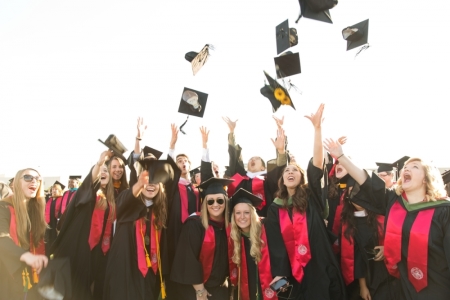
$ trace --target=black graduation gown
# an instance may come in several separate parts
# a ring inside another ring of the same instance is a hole
[[[270,205],[274,199],[274,195],[278,188],[278,181],[282,174],[282,172],[285,166],[277,166],[272,170],[265,175],[264,185],[264,189],[266,204],[261,210],[257,209],[258,215],[264,217],[267,215],[267,210]],[[226,176],[230,177],[230,178],[236,174],[238,174],[242,176],[246,176],[247,172],[244,167],[244,166],[241,154],[242,148],[238,145],[234,146],[229,144],[228,146],[229,158],[229,166],[225,173]],[[253,193],[252,183],[253,179],[247,180],[242,180],[240,184],[236,187],[235,192],[242,188],[252,193]],[[233,195],[229,195],[230,198]]]
[[[46,202],[51,201],[50,208],[50,222],[48,223],[48,227],[46,231],[45,242],[46,255],[48,256],[52,253],[50,253],[50,248],[53,243],[56,239],[58,234],[57,235],[57,230],[56,230],[59,218],[59,212],[56,211],[56,203],[58,198],[54,198],[50,197]]]
[[[196,293],[192,284],[199,284],[203,282],[203,269],[199,258],[205,234],[205,230],[199,216],[190,216],[185,223],[180,238],[172,267],[171,275],[171,279],[175,293],[175,299],[180,300],[196,300]],[[213,296],[208,296],[208,300],[229,300],[229,292],[227,284],[227,279],[229,272],[227,238],[225,228],[210,220],[209,226],[213,226],[215,234],[215,243],[214,256],[212,268],[209,278],[204,284],[205,288]]]
[[[297,286],[295,279],[292,277],[292,273],[288,255],[281,233],[279,218],[279,210],[282,207],[273,202],[269,208],[268,215],[265,221],[265,225],[268,241],[272,272],[273,277],[278,276],[284,276],[288,275],[291,283],[294,283],[294,290],[292,296],[296,299],[346,299],[345,285],[341,273],[338,261],[333,253],[323,218],[323,206],[321,203],[321,178],[324,171],[312,165],[312,160],[308,164],[307,174],[309,186],[308,199],[308,205],[306,210],[309,242],[310,243],[311,259],[304,269],[304,276],[302,282]],[[292,221],[292,208],[288,208],[288,212]]]
[[[408,211],[402,228],[401,255],[401,260],[398,264],[398,268],[400,272],[400,280],[404,295],[406,299],[411,300],[449,299],[450,291],[450,201],[442,201],[437,206],[429,207]],[[428,285],[418,293],[408,279],[407,260],[408,255],[409,235],[413,224],[419,212],[433,207],[435,210],[430,228],[428,246]],[[366,203],[386,212],[386,221],[388,220],[390,211],[393,205],[397,202],[406,209],[401,197],[397,195],[393,189],[386,189],[384,181],[375,175],[368,176],[367,180],[360,187],[360,192],[351,200],[362,205]]]
[[[138,299],[157,300],[160,290],[160,280],[159,271],[155,274],[152,268],[149,268],[145,278],[138,267],[136,236],[136,221],[146,216],[148,220],[146,226],[148,233],[150,222],[149,222],[152,212],[152,206],[146,207],[142,200],[134,197],[131,188],[121,193],[116,201],[117,215],[117,220],[116,231],[113,243],[109,253],[109,257],[106,271],[104,299],[113,300],[136,300]],[[168,274],[168,260],[166,248],[165,228],[161,233],[160,249],[163,275]],[[150,244],[146,247],[150,254]]]
[[[32,283],[33,287],[25,295],[22,280],[22,272],[26,267],[28,270],[30,280],[32,280],[32,273],[31,268],[19,260],[21,256],[28,251],[16,245],[9,236],[11,216],[9,208],[10,204],[0,200],[0,300],[14,300],[25,299],[29,300],[42,299],[37,292],[36,285]]]
[[[107,260],[109,252],[105,255],[103,254],[100,243],[91,250],[88,242],[90,233],[92,216],[96,203],[96,195],[99,185],[92,184],[92,175],[90,171],[64,213],[65,219],[62,225],[60,233],[52,246],[50,251],[56,258],[61,257],[69,257],[71,264],[72,288],[72,299],[79,300],[101,299],[103,292],[103,284],[105,273]],[[109,216],[109,208],[105,210],[105,221]],[[104,221],[100,242],[102,239],[106,223]],[[91,286],[94,282],[94,290],[91,294]]]

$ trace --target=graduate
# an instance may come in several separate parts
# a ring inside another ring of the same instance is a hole
[[[228,185],[232,180],[212,177],[202,182],[199,187],[203,190],[202,195],[203,199],[201,213],[189,217],[186,221],[181,232],[171,272],[172,289],[175,293],[170,299],[185,300],[229,300],[229,291],[227,279],[229,271],[228,266],[226,228],[228,224],[228,198],[224,186]]]
[[[108,149],[101,154],[99,160],[92,168],[64,214],[65,219],[62,225],[60,233],[51,248],[50,252],[56,258],[70,258],[72,286],[72,299],[102,299],[104,278],[109,251],[114,233],[114,228],[113,224],[116,218],[115,205],[115,193],[111,175],[106,164],[114,154]]]
[[[4,300],[17,299],[42,299],[38,296],[36,285],[39,280],[39,274],[43,268],[47,267],[48,260],[45,254],[44,238],[47,225],[44,216],[44,209],[45,205],[43,181],[41,176],[36,170],[29,168],[17,172],[14,181],[14,193],[5,198],[0,201],[0,299]]]
[[[352,197],[352,201],[359,205],[370,205],[385,212],[386,216],[384,251],[388,270],[390,274],[399,278],[405,298],[418,300],[425,299],[447,299],[450,292],[450,239],[450,202],[446,195],[441,176],[438,170],[419,158],[411,158],[406,161],[402,170],[395,189],[386,189],[385,182],[376,175],[369,176],[366,172],[358,167],[345,155],[341,146],[332,139],[327,139],[324,144],[328,151],[338,158],[358,184],[359,193]]]
[[[81,176],[76,175],[72,175],[70,176],[69,177],[68,186],[68,190],[64,192],[63,196],[62,197],[61,205],[59,213],[59,216],[62,216],[64,213],[69,204],[75,195],[79,187]]]
[[[61,205],[63,192],[65,186],[61,183],[59,181],[55,181],[51,188],[51,197],[47,201],[45,208],[45,218],[47,225],[48,223],[48,228],[46,232],[46,237],[45,239],[46,243],[45,248],[46,246],[46,254],[50,256],[50,248],[53,243],[56,239],[57,235],[57,225],[60,218]]]
[[[282,176],[279,181],[279,188],[276,198],[269,208],[265,224],[271,260],[272,273],[274,277],[272,284],[286,276],[293,287],[291,299],[346,299],[346,292],[339,265],[333,253],[323,217],[323,207],[321,197],[321,179],[323,175],[323,150],[321,134],[322,116],[324,107],[322,103],[316,113],[306,117],[311,120],[315,130],[314,139],[314,153],[307,170],[308,183],[306,183],[305,172],[295,163],[291,163],[285,168]]]
[[[168,198],[172,197],[181,172],[173,161],[167,161],[157,160],[153,154],[149,153],[146,157],[136,162],[136,170],[139,175],[138,180],[131,188],[122,192],[116,200],[117,216],[117,225],[113,243],[110,251],[106,273],[104,299],[114,299],[127,300],[144,299],[157,300],[160,293],[164,297],[166,292],[165,288],[161,289],[164,285],[164,276],[169,273],[166,246],[166,225],[168,213]]]

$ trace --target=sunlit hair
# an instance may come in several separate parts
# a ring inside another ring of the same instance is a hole
[[[60,184],[54,184],[52,187],[52,189],[55,188],[57,192],[56,198],[57,197],[59,197],[63,195],[63,190]],[[52,193],[52,190],[51,191]]]
[[[306,210],[307,206],[307,198],[309,190],[308,185],[306,181],[305,171],[296,163],[289,163],[289,166],[294,166],[299,169],[300,173],[301,173],[301,177],[299,185],[295,188],[295,193],[292,197],[293,207],[297,210],[302,213]],[[287,188],[284,183],[284,173],[286,169],[286,166],[283,170],[282,175],[278,181],[278,189],[276,193],[276,197],[280,198],[283,202],[283,207],[286,208],[288,207],[288,203],[289,195]]]
[[[8,184],[1,182],[0,183],[0,200],[1,200],[11,195],[12,195],[12,191]]]
[[[120,179],[120,185],[119,192],[120,192],[128,188],[129,188],[126,172],[125,165],[124,161],[119,157],[115,156],[113,156],[108,163],[108,170],[111,177],[112,175],[111,169],[112,161],[114,160],[118,161],[120,166],[124,169],[123,170],[122,176]]]
[[[28,201],[26,201],[25,193],[22,188],[22,178],[25,172],[30,170],[35,172],[40,176],[39,172],[34,169],[29,168],[18,171],[14,179],[14,193],[10,196],[2,200],[10,203],[14,207],[15,213],[17,236],[21,246],[24,249],[29,249],[30,247],[29,239],[31,234],[34,247],[38,247],[45,235],[47,224],[45,220],[45,204],[44,189],[42,179],[39,182],[39,187],[38,185],[36,196]]]
[[[208,219],[209,221],[209,214],[207,206],[207,202],[208,198],[207,195],[206,195],[202,202],[200,216],[202,224],[206,230],[209,226]],[[225,225],[225,229],[228,225],[229,207],[229,200],[227,196],[228,195],[223,195],[225,201],[224,206],[225,204],[225,208],[222,214],[223,214]]]
[[[155,217],[153,223],[156,229],[161,230],[162,228],[166,228],[167,216],[167,206],[168,206],[167,202],[168,202],[166,194],[164,185],[160,182],[158,183],[159,187],[159,190],[156,196],[152,199],[146,199],[148,200],[152,200],[153,202],[153,207],[152,211]],[[140,197],[143,202],[145,202],[145,196],[141,192]]]
[[[110,210],[109,215],[109,219],[111,222],[115,220],[115,192],[111,173],[109,167],[107,167],[107,168],[109,175],[109,180],[106,186],[101,188],[101,185],[99,189],[97,192],[97,196],[101,197],[100,198],[96,203],[96,208],[98,208],[102,210],[106,210],[109,205]],[[95,181],[99,183],[100,184],[101,173],[101,169],[99,175],[99,176]],[[101,168],[104,166],[100,167]]]
[[[443,182],[442,177],[438,169],[430,164],[419,158],[414,157],[407,160],[404,165],[406,166],[408,164],[415,161],[421,163],[425,174],[426,187],[426,193],[425,197],[427,202],[431,201],[435,201],[442,198],[446,197],[446,193]],[[397,182],[396,191],[397,195],[401,195],[403,192],[402,184],[404,179],[400,176]],[[403,168],[400,173],[403,174]]]
[[[246,203],[250,209],[250,216],[251,220],[250,225],[250,234],[249,236],[251,244],[250,251],[250,255],[254,258],[256,263],[260,262],[262,256],[261,253],[261,249],[263,242],[260,237],[261,235],[261,223],[258,216],[255,208],[250,204]],[[233,255],[232,260],[235,264],[240,265],[241,261],[241,230],[237,224],[236,225],[234,210],[233,210],[231,218],[231,229],[230,236],[233,241],[234,247]]]

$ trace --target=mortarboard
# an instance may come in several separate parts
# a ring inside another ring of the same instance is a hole
[[[64,185],[60,182],[59,181],[55,181],[53,185],[57,185],[56,184],[60,185],[61,189],[64,190],[65,189],[65,185]]]
[[[450,183],[450,170],[446,170],[442,175],[442,177],[444,184],[446,184]]]
[[[111,134],[104,142],[99,139],[97,140],[100,142],[110,149],[112,152],[113,150],[114,155],[120,158],[124,161],[126,161],[126,159],[123,155],[127,150],[117,137],[113,134]]]
[[[14,180],[14,176],[13,178],[9,179],[9,183],[11,184]]]
[[[260,91],[262,95],[269,99],[271,103],[274,112],[276,112],[281,105],[289,105],[295,108],[288,92],[285,88],[272,78],[264,71],[264,73],[268,81],[269,85],[265,85]]]
[[[163,153],[163,152],[160,151],[150,147],[146,146],[142,149],[141,156],[141,158],[139,159],[144,159],[148,157],[153,155],[157,160],[160,158]]]
[[[299,53],[293,53],[289,51],[288,51],[277,57],[274,58],[275,65],[277,77],[278,79],[290,76],[301,73],[301,71]]]
[[[38,290],[42,297],[46,299],[59,300],[71,298],[72,296],[71,275],[70,262],[69,258],[58,258],[54,259],[50,259],[46,268],[44,268],[39,276]]]
[[[276,36],[277,54],[279,54],[284,51],[291,47],[292,47],[298,44],[298,39],[297,30],[294,28],[289,28],[289,25],[288,20],[286,20],[280,24],[276,27]]]
[[[214,50],[213,46],[207,43],[199,53],[195,52],[192,51],[185,54],[185,59],[191,63],[193,74],[195,76],[197,72],[201,69],[208,59],[209,55],[209,49]]]
[[[234,208],[237,204],[243,203],[247,203],[252,205],[252,206],[256,208],[260,206],[263,201],[260,197],[257,197],[257,196],[242,188],[241,188],[236,192],[234,193],[230,199],[230,206],[231,204],[230,211],[232,212]]]
[[[200,167],[198,167],[196,168],[191,170],[190,172],[190,176],[193,177],[197,174],[200,173],[201,173]]]
[[[395,164],[387,163],[381,163],[377,162],[376,165],[378,166],[377,173],[384,172],[386,172],[393,171],[394,165]]]
[[[299,16],[295,23],[297,23],[302,16],[306,18],[328,23],[333,23],[329,9],[333,8],[337,4],[338,0],[334,1],[327,0],[329,1],[317,0],[299,0],[300,7],[301,11]]]
[[[153,158],[148,158],[148,157],[138,161],[139,164],[142,168],[142,170],[147,170],[149,174],[149,183],[156,184],[160,182],[164,184],[170,180],[174,180],[175,173],[172,165],[166,160],[157,160]],[[140,172],[137,169],[138,175]]]
[[[202,118],[205,111],[208,94],[191,89],[185,87],[183,91],[178,112],[193,116]]]
[[[224,186],[228,186],[232,181],[233,183],[234,179],[228,179],[213,177],[211,177],[205,181],[201,182],[199,186],[198,187],[200,190],[202,194],[202,198],[203,198],[207,195],[212,194],[222,194],[227,195],[227,193]]]
[[[69,179],[78,179],[78,180],[82,178],[82,176],[80,175],[73,175],[69,176]]]
[[[342,30],[343,39],[347,41],[347,51],[366,44],[368,43],[368,42],[369,19],[366,20],[352,26],[347,27]]]
[[[402,158],[398,160],[393,163],[394,167],[398,168],[397,169],[397,179],[399,175],[401,170],[403,167],[406,161],[410,159],[410,157],[409,156],[406,156],[402,157]]]

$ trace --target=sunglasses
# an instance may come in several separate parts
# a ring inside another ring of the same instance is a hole
[[[22,179],[23,177],[24,181],[28,182],[32,182],[34,178],[37,182],[41,181],[41,177],[39,176],[34,176],[27,174],[25,175],[23,175]]]
[[[218,205],[223,205],[225,201],[224,199],[219,199],[215,200],[213,199],[209,199],[211,200],[207,200],[207,204],[208,206],[212,206],[216,201]]]

